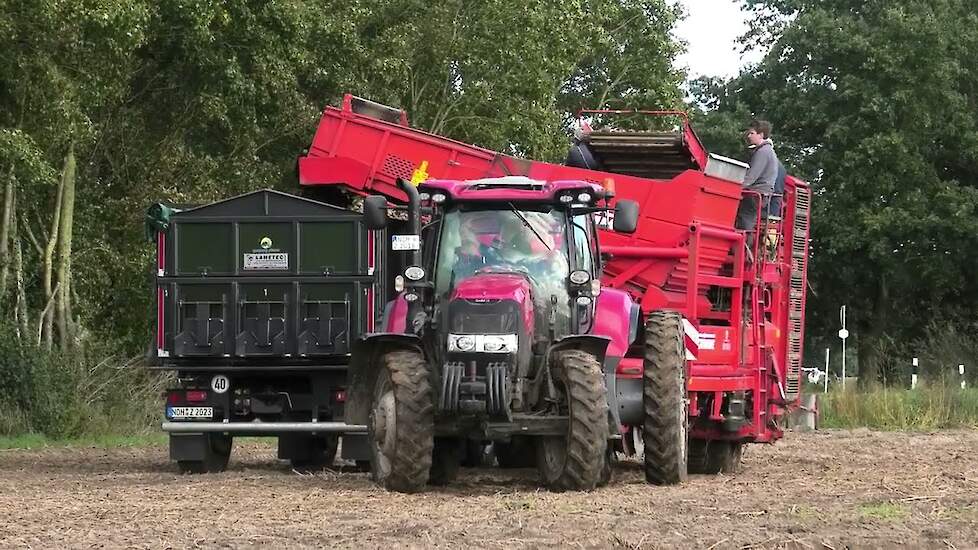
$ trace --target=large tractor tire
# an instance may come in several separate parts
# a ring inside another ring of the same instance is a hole
[[[425,360],[419,352],[399,350],[388,352],[380,357],[381,364],[375,388],[373,405],[368,424],[368,434],[370,442],[372,475],[376,482],[388,490],[409,493],[423,490],[428,479],[432,463],[432,454],[434,445],[433,428],[433,396]]]
[[[688,473],[713,475],[724,473],[736,473],[739,469],[742,456],[743,444],[739,442],[716,440],[707,440],[691,438],[689,442],[688,453]]]
[[[200,460],[178,460],[178,467],[180,472],[186,474],[194,474],[217,473],[225,471],[227,467],[232,447],[232,436],[216,433],[203,434],[204,442],[204,457]]]
[[[534,440],[528,436],[521,436],[517,435],[511,437],[509,442],[498,441],[493,443],[493,451],[497,462],[500,468],[506,469],[525,468],[531,468],[536,466],[536,452],[534,448]]]
[[[654,311],[648,318],[645,325],[645,348],[643,384],[644,423],[643,427],[644,463],[647,482],[657,485],[669,485],[681,483],[687,479],[688,441],[688,427],[686,369],[684,335],[681,314],[669,311]]]
[[[279,458],[288,458],[293,469],[302,472],[319,471],[333,465],[338,448],[339,436],[335,434],[321,435],[287,434],[279,437]]]
[[[465,442],[455,438],[435,438],[428,481],[429,485],[442,486],[450,484],[457,476],[465,450]]]
[[[537,465],[544,483],[550,489],[555,491],[578,490],[589,491],[594,489],[601,480],[606,458],[608,432],[606,388],[600,364],[594,356],[582,351],[562,351],[556,359],[558,376],[555,381],[563,392],[569,424],[567,434],[563,436],[546,436],[538,438]]]

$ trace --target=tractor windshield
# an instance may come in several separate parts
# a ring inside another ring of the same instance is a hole
[[[569,273],[564,212],[556,210],[523,210],[510,206],[510,208],[477,210],[458,209],[447,212],[444,217],[436,271],[436,291],[443,296],[449,294],[456,284],[478,273],[522,273],[530,279],[535,302],[549,306],[553,295],[562,309],[567,307],[568,294],[566,281]]]

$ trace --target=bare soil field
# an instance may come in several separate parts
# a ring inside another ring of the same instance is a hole
[[[978,548],[978,430],[931,433],[889,433],[861,430],[790,434],[776,445],[752,445],[745,454],[743,472],[734,475],[694,476],[681,487],[646,486],[639,462],[621,462],[611,485],[591,493],[554,494],[537,488],[534,470],[464,469],[454,485],[417,495],[388,494],[374,486],[366,473],[327,470],[314,475],[300,475],[275,458],[271,443],[249,442],[236,446],[228,473],[183,477],[168,460],[166,447],[104,449],[80,448],[0,451],[0,547],[114,547],[183,548],[191,547],[492,548],[840,548],[853,547]]]

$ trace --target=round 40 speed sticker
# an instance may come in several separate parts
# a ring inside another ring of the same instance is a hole
[[[218,374],[213,377],[211,381],[211,387],[214,392],[220,394],[227,392],[230,386],[229,380],[227,376],[222,374]]]

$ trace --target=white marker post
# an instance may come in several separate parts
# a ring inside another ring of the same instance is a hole
[[[966,387],[966,381],[964,377],[965,373],[965,367],[963,364],[959,364],[958,367],[958,371],[961,378],[960,385],[961,389],[965,389]]]
[[[823,393],[827,393],[828,380],[829,376],[829,366],[830,348],[827,347],[825,350],[825,363],[824,378],[825,376],[824,382]]]
[[[911,384],[911,389],[915,389],[918,379],[919,358],[913,356],[912,361]]]
[[[840,309],[840,319],[842,327],[837,334],[842,341],[842,389],[845,390],[846,378],[846,340],[849,335],[849,332],[846,328],[846,306],[842,305]]]

